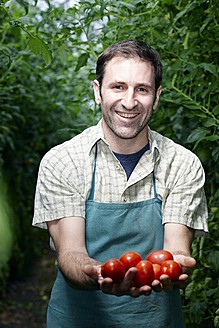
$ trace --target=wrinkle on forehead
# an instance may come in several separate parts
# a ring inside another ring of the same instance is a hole
[[[105,68],[104,80],[108,80],[110,78],[111,82],[125,83],[128,82],[132,84],[142,85],[146,85],[153,89],[155,86],[154,68],[151,62],[146,60],[144,61],[139,58],[134,57],[128,58],[120,56],[116,56],[111,59],[107,64]],[[136,68],[139,64],[138,75],[136,75],[136,70],[133,66]]]

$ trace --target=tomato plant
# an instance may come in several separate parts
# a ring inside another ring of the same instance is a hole
[[[161,273],[161,265],[156,263],[153,263],[152,266],[153,266],[154,274],[154,279],[155,279],[159,280]]]
[[[127,270],[132,267],[135,267],[137,264],[138,263],[142,260],[142,257],[137,252],[129,251],[121,255],[120,260],[124,265],[126,269]]]
[[[146,260],[150,261],[152,263],[160,264],[160,266],[162,262],[166,260],[173,260],[173,256],[169,251],[163,250],[157,250],[152,252],[147,256]]]
[[[152,264],[148,261],[146,260],[142,260],[136,265],[137,271],[134,280],[135,285],[138,287],[140,287],[146,285],[150,285],[154,279],[154,272]]]
[[[124,277],[126,270],[124,264],[119,260],[115,258],[111,258],[104,263],[101,268],[101,273],[102,277],[106,278],[107,277],[111,278],[114,282],[118,282],[122,280]]]
[[[182,269],[181,265],[173,260],[165,260],[161,265],[161,274],[165,274],[169,276],[172,281],[176,281],[182,273]]]

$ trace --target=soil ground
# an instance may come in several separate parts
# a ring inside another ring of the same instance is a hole
[[[22,280],[10,282],[2,300],[0,298],[0,328],[46,328],[45,319],[47,306],[51,290],[56,274],[56,269],[54,264],[55,258],[54,254],[51,250],[46,250],[42,258],[36,263],[32,267],[27,277]]]

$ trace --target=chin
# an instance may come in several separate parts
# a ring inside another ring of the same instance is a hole
[[[137,131],[136,133],[126,133],[128,132],[121,133],[121,131],[117,132],[119,133],[115,132],[114,133],[115,135],[121,139],[126,139],[124,140],[133,139],[138,135]]]

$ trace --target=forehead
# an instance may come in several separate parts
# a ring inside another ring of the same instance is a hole
[[[110,79],[120,80],[125,82],[127,80],[141,80],[142,84],[144,82],[149,82],[149,79],[152,83],[154,80],[154,68],[151,62],[145,60],[145,61],[142,60],[138,58],[115,57],[114,57],[107,63],[105,67],[104,78],[106,80]]]

